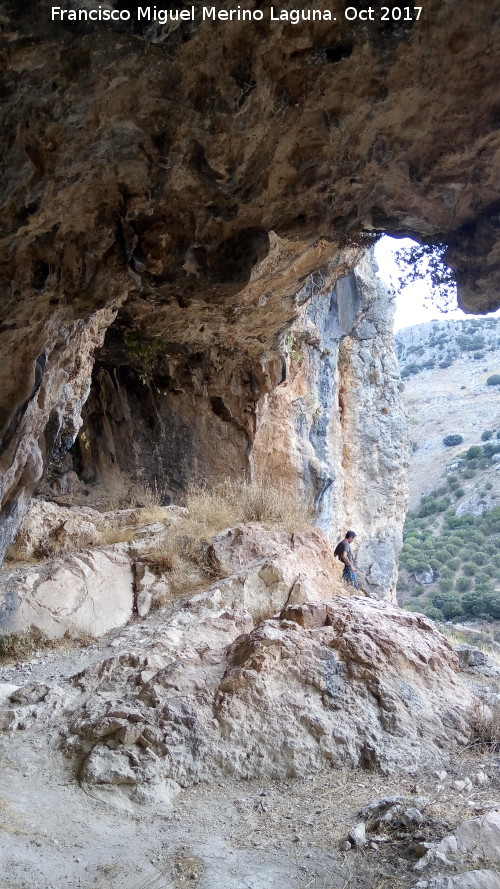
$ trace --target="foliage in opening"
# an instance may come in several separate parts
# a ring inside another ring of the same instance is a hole
[[[409,247],[400,248],[395,254],[395,260],[399,270],[398,283],[400,289],[418,281],[425,281],[428,286],[429,294],[424,300],[433,303],[441,312],[445,313],[456,304],[456,286],[452,270],[443,260],[448,246],[442,242],[437,244],[415,244]]]

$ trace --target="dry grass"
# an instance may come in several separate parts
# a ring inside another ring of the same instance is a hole
[[[141,554],[156,574],[168,573],[172,592],[178,595],[199,588],[220,575],[210,556],[210,541],[218,532],[241,523],[258,522],[267,527],[292,532],[312,527],[310,511],[292,494],[284,488],[256,483],[247,484],[227,480],[211,490],[206,486],[191,486],[187,492],[185,502],[188,513],[177,522],[174,536]]]
[[[29,565],[38,563],[61,555],[80,552],[86,549],[133,541],[137,529],[156,522],[163,522],[165,518],[164,508],[159,504],[159,496],[149,489],[141,489],[144,493],[141,504],[131,506],[129,499],[126,504],[126,508],[136,510],[133,514],[123,516],[120,522],[119,512],[124,509],[123,505],[114,511],[119,514],[111,518],[104,516],[92,520],[100,538],[92,545],[86,535],[75,534],[70,537],[64,536],[64,522],[41,537],[33,553],[28,555],[26,549],[26,543],[21,532],[6,553],[5,560],[7,567],[18,564]],[[118,502],[115,498],[114,505]]]
[[[104,527],[100,532],[100,537],[99,546],[106,546],[123,542],[131,542],[134,538],[134,529],[130,528],[131,527],[119,528],[110,526],[108,527]]]
[[[33,655],[35,651],[39,649],[52,647],[52,641],[43,632],[32,626],[27,632],[17,634],[13,633],[0,635],[0,662],[25,660]]]
[[[203,486],[193,486],[188,489],[185,502],[189,512],[188,522],[191,528],[185,533],[190,533],[198,539],[216,534],[226,528],[241,523],[258,522],[266,526],[277,527],[290,532],[304,530],[312,526],[310,509],[298,499],[297,495],[282,486],[275,486],[257,482],[249,483],[225,481],[213,489]]]
[[[10,564],[36,564],[40,561],[40,557],[37,557],[35,554],[27,556],[24,544],[17,538],[6,551],[4,563],[6,568],[9,568]]]
[[[120,510],[141,507],[153,511],[164,505],[166,498],[166,490],[155,481],[152,485],[133,484],[127,487],[121,480],[111,489],[97,487],[89,489],[89,494],[81,505],[89,506],[103,512],[112,512]]]
[[[490,751],[496,753],[500,752],[500,705],[498,704],[490,708],[478,700],[474,705],[472,710],[470,723],[471,727],[471,739],[469,747],[474,748],[482,752]]]
[[[19,662],[28,660],[41,650],[81,647],[86,647],[95,642],[95,638],[85,633],[72,634],[68,630],[62,637],[51,640],[43,631],[32,625],[27,631],[19,633],[0,634],[0,663]]]

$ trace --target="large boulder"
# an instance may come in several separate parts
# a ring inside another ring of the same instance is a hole
[[[495,864],[500,865],[500,812],[493,810],[485,815],[463,821],[455,831],[457,839],[458,851]]]
[[[103,747],[116,751],[106,782],[111,785],[115,774],[123,794],[144,783],[161,787],[164,779],[186,787],[199,781],[213,782],[229,776],[242,779],[301,776],[343,763],[388,772],[395,768],[412,768],[425,757],[439,757],[441,748],[453,740],[466,739],[472,697],[457,678],[457,658],[448,642],[427,619],[369,599],[339,596],[332,602],[286,607],[280,618],[263,621],[254,628],[248,612],[214,607],[216,601],[202,595],[188,599],[170,616],[164,633],[155,636],[142,652],[125,653],[89,667],[71,682],[73,699],[67,733],[67,749],[83,767],[82,777],[89,783],[103,784],[102,764],[108,756]],[[119,776],[126,773],[126,791]]]
[[[124,625],[132,616],[134,601],[132,565],[123,544],[117,544],[100,550],[88,551],[54,560],[44,565],[6,573],[3,578],[0,594],[0,633],[21,633],[34,626],[51,638],[61,637],[67,632],[98,637],[116,627]]]
[[[236,576],[243,583],[244,601],[243,606],[253,613],[256,619],[268,616],[288,603],[295,604],[310,601],[330,601],[334,595],[346,590],[341,585],[342,565],[336,560],[323,532],[316,528],[306,531],[293,533],[275,530],[271,531],[259,525],[240,526],[222,531],[213,539],[207,554],[212,569],[223,576]]]

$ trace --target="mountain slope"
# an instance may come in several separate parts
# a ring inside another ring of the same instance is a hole
[[[413,449],[409,475],[410,508],[405,527],[405,541],[401,556],[398,594],[399,602],[412,610],[423,610],[435,619],[466,617],[500,618],[500,388],[491,382],[500,369],[500,324],[495,318],[461,322],[434,322],[406,329],[396,335],[396,349],[405,386],[405,402],[409,417]]]

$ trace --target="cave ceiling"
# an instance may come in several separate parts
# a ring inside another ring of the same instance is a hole
[[[311,272],[372,231],[413,236],[449,244],[448,260],[456,273],[462,307],[481,312],[497,308],[500,228],[498,2],[426,2],[417,22],[345,21],[345,3],[315,5],[334,12],[337,22],[270,23],[267,3],[241,4],[267,13],[261,22],[188,22],[166,24],[124,22],[112,26],[51,22],[49,3],[6,3],[3,29],[2,124],[4,163],[2,203],[4,311],[16,313],[23,302],[29,313],[67,308],[71,314],[83,314],[126,292],[125,322],[160,330],[168,317],[173,339],[195,336],[189,306],[196,302],[196,319],[223,304],[222,318],[256,296],[247,288],[253,276],[261,280],[252,290],[291,291]],[[168,3],[169,10],[189,5]]]

